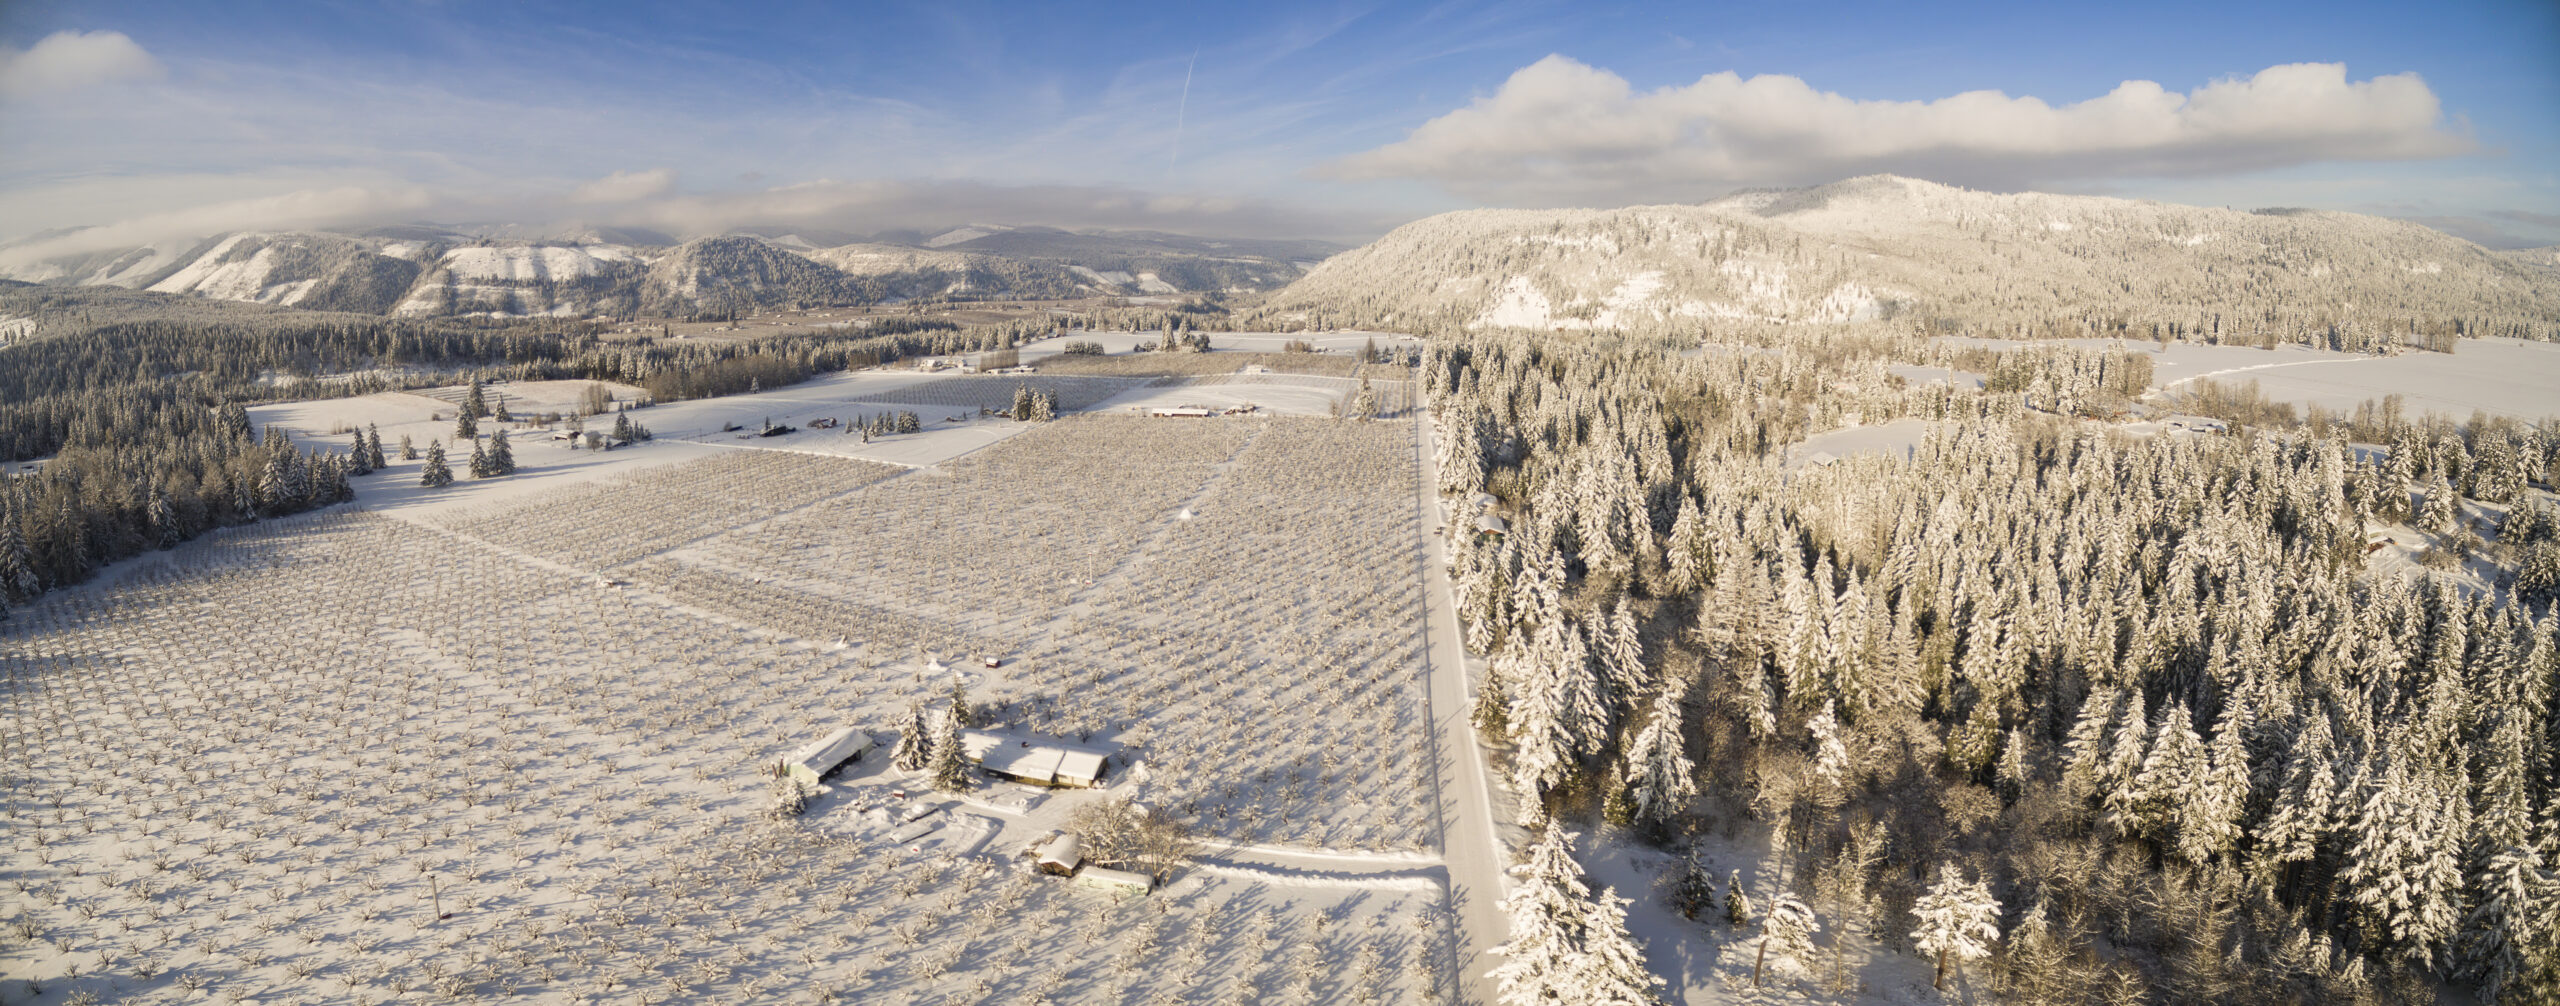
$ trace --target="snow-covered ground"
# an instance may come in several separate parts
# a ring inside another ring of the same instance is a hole
[[[358,504],[210,535],[21,609],[0,628],[0,671],[64,686],[8,692],[5,733],[9,802],[5,869],[27,885],[9,910],[35,934],[0,950],[0,989],[16,1002],[164,1000],[377,1002],[432,993],[565,1001],[1414,1002],[1458,988],[1452,879],[1470,913],[1491,850],[1444,863],[1430,744],[1419,467],[1414,423],[1252,417],[1172,421],[1101,412],[1038,425],[979,418],[871,445],[865,460],[860,437],[821,430],[740,442],[719,425],[891,407],[876,397],[950,397],[939,382],[880,373],[631,412],[660,439],[609,453],[572,449],[518,429],[519,475],[425,490],[397,442],[451,436],[450,395],[399,394],[260,407],[252,416],[314,444],[344,445],[343,428],[378,423],[396,460],[357,482]],[[1104,792],[1033,792],[989,781],[955,801],[869,755],[792,825],[766,824],[759,766],[842,724],[891,740],[909,702],[937,702],[958,679],[991,719],[1117,752]],[[1210,839],[1199,865],[1150,898],[1124,900],[1018,870],[1015,850],[1091,800],[1125,795],[1187,815]],[[525,414],[583,397],[576,384],[490,386]],[[930,828],[892,843],[883,823],[931,801]]]
[[[2174,343],[2163,349],[2154,341],[2077,339],[2059,341],[2091,350],[2120,346],[2154,357],[2153,389],[2172,398],[2181,387],[2202,378],[2228,383],[2255,382],[2269,400],[2349,411],[2362,402],[2400,394],[2406,416],[2438,412],[2460,421],[2475,411],[2528,420],[2560,416],[2560,344],[2503,338],[2458,339],[2453,354],[2412,351],[2385,357],[2312,350],[2289,344],[2271,349]],[[2014,340],[1943,336],[1938,343],[2004,350],[2030,344]],[[1933,368],[1896,368],[1916,381]]]
[[[1420,341],[1413,336],[1395,333],[1350,330],[1312,333],[1207,332],[1213,352],[1279,353],[1293,342],[1303,342],[1330,354],[1353,354],[1373,343],[1382,349],[1419,345]],[[1089,342],[1100,344],[1108,354],[1127,354],[1140,345],[1159,341],[1161,332],[1070,332],[1025,344],[1020,350],[1020,360],[1028,365],[1060,353],[1068,343]]]
[[[1925,438],[1932,423],[1924,419],[1906,418],[1871,426],[1849,427],[1812,435],[1786,451],[1786,467],[1793,468],[1859,455],[1872,454],[1907,459]]]
[[[2308,360],[2229,374],[2230,379],[2256,381],[2262,393],[2274,401],[2319,405],[2337,412],[2351,411],[2357,404],[2395,394],[2402,397],[2406,416],[2437,412],[2464,421],[2476,410],[2529,421],[2560,416],[2560,344],[2491,338],[2459,340],[2453,354],[2411,352],[2390,358],[2353,358],[2311,367]]]

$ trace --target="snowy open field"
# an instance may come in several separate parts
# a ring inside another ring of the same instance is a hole
[[[0,954],[10,1001],[185,1000],[372,1004],[420,996],[611,1002],[1414,1002],[1446,995],[1451,933],[1436,861],[1416,610],[1424,602],[1413,424],[1249,417],[1181,421],[1102,414],[1024,425],[923,467],[665,436],[812,392],[807,387],[635,412],[662,441],[614,452],[573,451],[519,435],[527,475],[423,491],[395,447],[399,430],[446,432],[417,395],[262,408],[325,443],[330,424],[376,414],[396,456],[391,471],[358,479],[358,506],[214,534],[26,607],[0,627],[0,764],[10,949]],[[793,824],[769,823],[759,766],[842,724],[869,728],[886,744],[909,702],[940,697],[956,679],[1003,724],[1115,751],[1107,791],[1033,792],[988,782],[955,802],[869,755]],[[1130,901],[1019,871],[1012,851],[1103,795],[1127,795],[1193,818],[1210,841],[1205,859],[1165,891]],[[914,811],[926,832],[892,842],[888,824]]]
[[[1416,337],[1398,333],[1358,331],[1339,331],[1318,333],[1208,332],[1212,352],[1283,353],[1291,342],[1302,342],[1322,352],[1336,354],[1353,354],[1372,344],[1383,349],[1420,344]],[[1072,332],[1025,344],[1020,351],[1020,360],[1028,365],[1058,354],[1070,343],[1089,342],[1100,344],[1107,354],[1121,354],[1134,351],[1139,345],[1156,342],[1162,335],[1157,332]]]
[[[2351,358],[2341,362],[2286,364],[2227,374],[2216,380],[2255,380],[2268,399],[2346,412],[2363,402],[2400,394],[2405,414],[2413,416],[2433,412],[2466,421],[2474,410],[2528,421],[2560,416],[2560,344],[2494,339],[2460,339],[2453,354],[2411,353],[2385,358]]]
[[[2530,420],[2560,415],[2560,345],[2503,338],[2459,339],[2452,355],[2413,350],[2395,356],[2377,357],[2312,350],[2288,344],[2271,349],[2174,343],[2163,349],[2153,342],[2126,341],[2123,348],[2154,356],[2153,388],[2170,393],[2199,377],[2232,384],[2255,380],[2269,400],[2349,411],[2360,403],[2396,393],[2403,397],[2405,415],[2433,412],[2464,420],[2474,411]],[[2010,340],[1942,336],[1938,341],[1951,345],[2004,349],[2027,344]],[[2076,339],[2063,341],[2082,348],[2103,349],[2116,345],[2116,340]]]

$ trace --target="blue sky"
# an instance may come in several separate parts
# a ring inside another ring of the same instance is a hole
[[[750,13],[700,3],[6,3],[0,21],[0,240],[86,223],[113,237],[239,226],[319,226],[391,220],[616,224],[683,233],[765,225],[848,231],[978,221],[1359,239],[1426,213],[1473,205],[1598,205],[1703,199],[1749,185],[1803,184],[1878,169],[1985,187],[2105,193],[2214,205],[2305,205],[2414,217],[2496,244],[2560,243],[2560,3],[2107,5],[1474,3],[1420,5],[1026,4],[767,4]]]

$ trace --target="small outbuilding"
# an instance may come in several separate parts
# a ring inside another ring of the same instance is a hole
[[[1072,876],[1083,863],[1080,840],[1076,835],[1066,834],[1050,840],[1038,855],[1034,865],[1040,872],[1060,876]]]
[[[829,775],[846,763],[857,759],[872,748],[874,741],[868,733],[848,726],[798,751],[783,762],[784,773],[810,787],[816,787]]]
[[[1144,896],[1153,890],[1153,878],[1145,874],[1115,869],[1087,866],[1077,873],[1074,881],[1077,886],[1099,889],[1118,895],[1134,894]]]
[[[1479,533],[1500,536],[1507,535],[1509,530],[1508,522],[1500,516],[1490,513],[1479,514],[1474,523],[1475,530]]]
[[[1149,417],[1168,418],[1206,418],[1215,415],[1209,408],[1197,406],[1179,406],[1175,407],[1161,407],[1150,409],[1148,413]]]

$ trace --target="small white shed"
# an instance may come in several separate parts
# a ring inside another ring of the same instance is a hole
[[[1479,533],[1499,535],[1507,535],[1509,528],[1507,521],[1497,515],[1489,513],[1479,514],[1474,524],[1475,528]]]
[[[1145,874],[1115,869],[1087,866],[1077,874],[1074,881],[1076,885],[1104,890],[1117,895],[1129,894],[1144,895],[1153,889],[1153,879]]]

